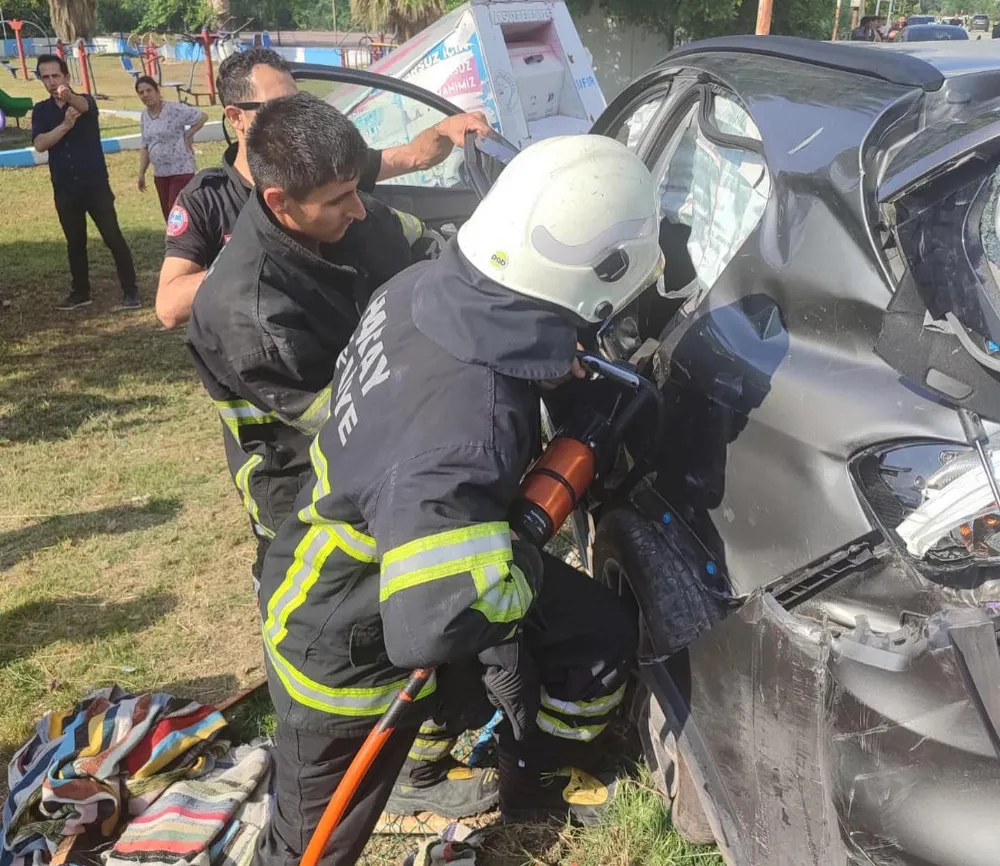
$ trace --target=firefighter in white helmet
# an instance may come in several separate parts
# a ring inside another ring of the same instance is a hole
[[[509,819],[573,812],[586,820],[611,798],[612,782],[600,777],[601,738],[622,701],[635,644],[634,624],[616,596],[584,575],[517,538],[507,522],[523,474],[539,450],[539,389],[583,373],[575,359],[579,327],[605,319],[654,283],[662,271],[654,185],[641,160],[614,139],[581,135],[545,140],[517,156],[438,260],[413,265],[375,293],[338,364],[329,417],[313,446],[313,475],[267,553],[259,590],[272,697],[278,714],[274,815],[258,849],[258,864],[297,865],[330,796],[360,745],[413,667],[435,667],[437,674],[415,703],[411,724],[397,728],[325,850],[325,865],[355,863],[406,763],[468,725],[481,724],[499,707],[500,806]],[[417,728],[430,715],[440,724],[439,735]],[[440,780],[412,778],[414,787]]]
[[[560,306],[587,323],[598,323],[627,304],[662,274],[663,258],[658,243],[658,209],[655,191],[646,166],[630,151],[610,139],[597,136],[554,137],[533,145],[512,162],[457,236],[460,250],[470,264],[484,276],[515,292]]]

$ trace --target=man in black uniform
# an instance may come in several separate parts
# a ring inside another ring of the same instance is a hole
[[[338,364],[329,417],[312,446],[313,477],[267,553],[261,580],[260,603],[271,695],[277,711],[275,810],[257,851],[257,866],[296,866],[329,799],[366,735],[414,667],[437,669],[416,702],[414,717],[397,728],[324,851],[323,866],[349,866],[357,861],[427,713],[447,724],[456,696],[439,694],[453,665],[477,664],[491,703],[505,710],[498,743],[501,811],[514,819],[569,812],[589,817],[610,798],[609,786],[589,773],[600,764],[599,743],[624,692],[636,635],[623,605],[599,584],[519,539],[507,521],[523,474],[539,448],[538,385],[581,373],[575,359],[578,325],[598,322],[625,306],[662,274],[656,189],[641,159],[613,139],[591,135],[545,139],[517,156],[438,260],[412,266],[375,293]],[[468,690],[457,697],[459,707],[473,699]]]
[[[251,519],[258,544],[255,580],[270,540],[290,513],[297,494],[310,475],[309,445],[330,412],[330,388],[337,358],[346,345],[373,290],[410,264],[410,248],[395,212],[358,191],[358,181],[369,160],[368,149],[355,126],[336,109],[308,93],[273,100],[260,109],[248,136],[246,150],[255,188],[234,227],[232,237],[209,270],[195,299],[187,338],[199,375],[220,413],[229,468]],[[413,772],[425,781],[432,762],[436,768],[431,785],[419,792],[401,790],[392,808],[409,813],[428,808],[449,817],[460,817],[493,807],[496,799],[495,779],[479,770],[445,778],[454,767],[442,742],[439,754],[427,754]]]
[[[167,222],[165,258],[161,270],[156,300],[156,313],[165,326],[172,329],[187,322],[194,297],[207,270],[232,233],[238,216],[249,196],[252,181],[246,158],[246,135],[261,103],[297,92],[297,86],[284,59],[273,50],[258,48],[234,54],[221,63],[217,79],[217,90],[227,118],[236,133],[237,142],[225,152],[221,167],[200,171],[179,196]],[[446,159],[454,144],[462,144],[466,131],[487,132],[489,128],[482,114],[461,114],[445,120],[415,138],[413,142],[383,151],[369,150],[358,181],[358,189],[369,193],[378,181],[435,165]],[[400,217],[408,223],[407,214]]]
[[[54,55],[43,55],[38,58],[36,71],[50,95],[50,99],[34,104],[32,116],[32,137],[36,152],[48,152],[48,162],[58,216],[66,238],[72,282],[70,295],[56,306],[61,310],[72,310],[92,304],[89,276],[86,221],[88,212],[113,256],[124,299],[121,309],[140,308],[133,258],[119,226],[100,137],[97,103],[92,96],[76,94],[71,89],[68,68],[64,60]]]

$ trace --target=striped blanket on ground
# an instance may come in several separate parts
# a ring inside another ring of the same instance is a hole
[[[85,849],[98,848],[103,841],[113,839],[130,816],[143,812],[168,786],[182,778],[203,773],[212,767],[217,756],[226,752],[228,744],[213,742],[226,725],[223,716],[212,708],[163,694],[128,695],[116,686],[93,693],[70,711],[48,713],[37,725],[35,735],[14,755],[8,770],[9,795],[3,808],[0,866],[41,866],[48,863],[65,837],[86,836]]]
[[[266,780],[271,763],[266,748],[241,748],[230,756],[220,759],[213,770],[200,777],[176,782],[126,828],[106,860],[106,866],[133,866],[137,864],[190,864],[206,866],[228,862],[237,866],[248,863],[253,853],[253,845],[266,817]]]

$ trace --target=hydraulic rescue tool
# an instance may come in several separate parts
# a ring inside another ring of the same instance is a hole
[[[607,382],[613,393],[610,410],[604,412],[587,402],[577,405],[570,419],[561,427],[521,481],[521,497],[512,509],[509,520],[512,530],[541,548],[556,534],[569,515],[584,504],[585,499],[614,467],[620,446],[625,442],[626,435],[640,418],[650,426],[651,435],[642,439],[653,444],[661,442],[666,417],[661,393],[629,364],[611,361],[583,351],[577,357],[592,379]],[[416,669],[369,734],[331,798],[301,860],[301,866],[317,866],[329,838],[339,824],[360,785],[386,743],[434,672],[432,668]],[[601,486],[599,500],[606,501],[610,495],[628,491],[643,474],[648,452],[641,458],[632,455],[632,465],[624,479],[611,492]]]

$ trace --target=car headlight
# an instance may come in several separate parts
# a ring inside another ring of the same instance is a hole
[[[852,462],[852,471],[860,493],[883,529],[914,559],[937,564],[1000,563],[1000,512],[994,499],[983,465],[972,447],[956,443],[922,441],[881,447],[867,451]],[[987,453],[996,473],[1000,468],[1000,452],[991,447]]]

